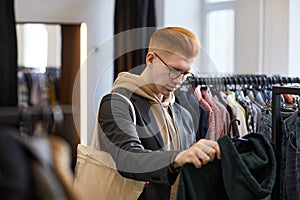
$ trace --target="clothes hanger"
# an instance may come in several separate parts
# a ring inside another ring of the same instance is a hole
[[[228,126],[227,135],[228,135],[232,138],[234,137],[231,137],[232,133],[231,135],[232,124],[236,122],[237,122],[239,126],[240,124],[240,120],[236,118],[232,120],[231,120]]]
[[[208,86],[206,82],[208,79],[204,80],[206,79],[201,78],[200,80],[200,84],[198,85],[200,85],[200,89],[203,90],[207,90]]]
[[[247,138],[241,137],[237,136],[239,137],[230,137],[232,142],[240,153],[247,152],[248,152],[250,147],[249,145],[245,145],[245,144],[249,144],[249,140]],[[229,123],[228,130],[228,134],[231,135],[230,132],[230,128],[231,130],[232,123],[237,122],[239,126],[240,124],[240,120],[235,118],[236,119],[234,119]]]
[[[300,117],[300,98],[298,98],[297,101],[298,109],[297,107],[298,111],[298,117]]]

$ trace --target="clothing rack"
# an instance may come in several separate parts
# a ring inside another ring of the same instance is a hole
[[[11,126],[16,128],[20,130],[20,134],[24,134],[26,136],[35,136],[36,124],[38,123],[42,125],[46,133],[55,135],[60,137],[66,140],[71,147],[72,155],[72,164],[71,166],[74,172],[75,171],[77,151],[77,145],[80,144],[80,138],[74,118],[73,114],[72,105],[50,105],[41,107],[37,106],[25,107],[0,107],[0,126]]]
[[[281,122],[281,105],[280,107],[281,94],[293,94],[300,95],[300,87],[288,86],[296,83],[300,83],[299,77],[294,78],[275,75],[274,76],[258,75],[233,75],[226,77],[190,77],[186,80],[185,85],[195,87],[199,86],[202,87],[211,87],[212,89],[223,90],[231,90],[235,91],[235,89],[266,89],[272,91],[272,105],[272,140],[275,145],[275,152],[277,167],[275,184],[273,190],[271,197],[272,200],[280,200],[280,184],[281,148],[282,139]],[[300,116],[300,110],[299,113]]]
[[[275,150],[276,156],[277,167],[276,176],[276,180],[273,191],[272,196],[272,200],[280,200],[280,174],[281,150],[280,146],[282,141],[281,118],[280,94],[295,94],[300,95],[300,88],[295,87],[277,86],[273,86],[272,89],[272,139],[276,146],[276,152]]]
[[[283,85],[295,83],[300,83],[300,78],[298,77],[287,77],[276,75],[272,76],[260,75],[245,75],[242,74],[238,75],[227,76],[205,77],[199,77],[197,76],[193,77],[189,77],[185,83],[194,87],[201,86],[215,86],[219,87],[223,86],[227,89],[231,86],[235,86],[240,85],[246,87],[254,87],[267,86],[279,84],[279,85]]]
[[[52,67],[46,67],[46,71],[41,71],[40,69],[24,67],[18,67],[18,106],[26,107],[31,106],[55,105],[61,103],[60,90],[61,69],[56,68]]]
[[[51,105],[53,106],[33,107],[0,107],[0,125],[9,126],[18,126],[22,124],[22,125],[27,127],[30,128],[37,122],[41,122],[49,124],[62,124],[64,119],[64,116],[72,114],[72,107],[68,105]],[[31,132],[31,131],[33,130],[28,131]]]

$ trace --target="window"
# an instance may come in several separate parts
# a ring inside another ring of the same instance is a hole
[[[203,44],[203,48],[206,49],[207,53],[214,64],[215,70],[210,69],[210,71],[221,73],[234,73],[234,62],[235,42],[235,2],[227,0],[203,0],[203,23],[203,39],[202,37]]]
[[[24,67],[36,69],[36,71],[42,73],[46,71],[46,67],[52,67],[61,68],[61,29],[60,25],[54,24],[24,23],[26,24],[18,24],[16,25],[18,44],[18,65]]]
[[[23,55],[23,64],[25,67],[38,68],[42,71],[45,71],[46,65],[47,67],[48,44],[48,33],[45,25],[39,24],[25,24],[24,26],[23,33],[24,37],[23,46],[24,50]]]

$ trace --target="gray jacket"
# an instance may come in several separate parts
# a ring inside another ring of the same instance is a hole
[[[121,97],[115,94],[109,94],[103,97],[100,106],[98,119],[99,123],[99,141],[101,149],[110,153],[116,162],[118,170],[123,176],[137,180],[149,182],[140,197],[140,199],[168,199],[170,194],[170,189],[178,174],[174,174],[170,172],[169,168],[172,158],[176,153],[176,151],[165,151],[165,147],[163,139],[151,110],[151,106],[145,98],[132,93],[126,89],[120,88],[116,92],[127,96],[133,104],[135,110],[136,120],[136,125],[133,121],[133,114],[128,103]],[[190,113],[185,109],[174,102],[173,107],[175,123],[179,133],[180,143],[181,149],[186,149],[195,143],[195,135],[193,122]]]

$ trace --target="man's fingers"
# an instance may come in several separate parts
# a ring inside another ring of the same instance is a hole
[[[220,160],[221,158],[221,152],[219,144],[218,143],[214,146],[216,156],[218,157],[216,158]]]

